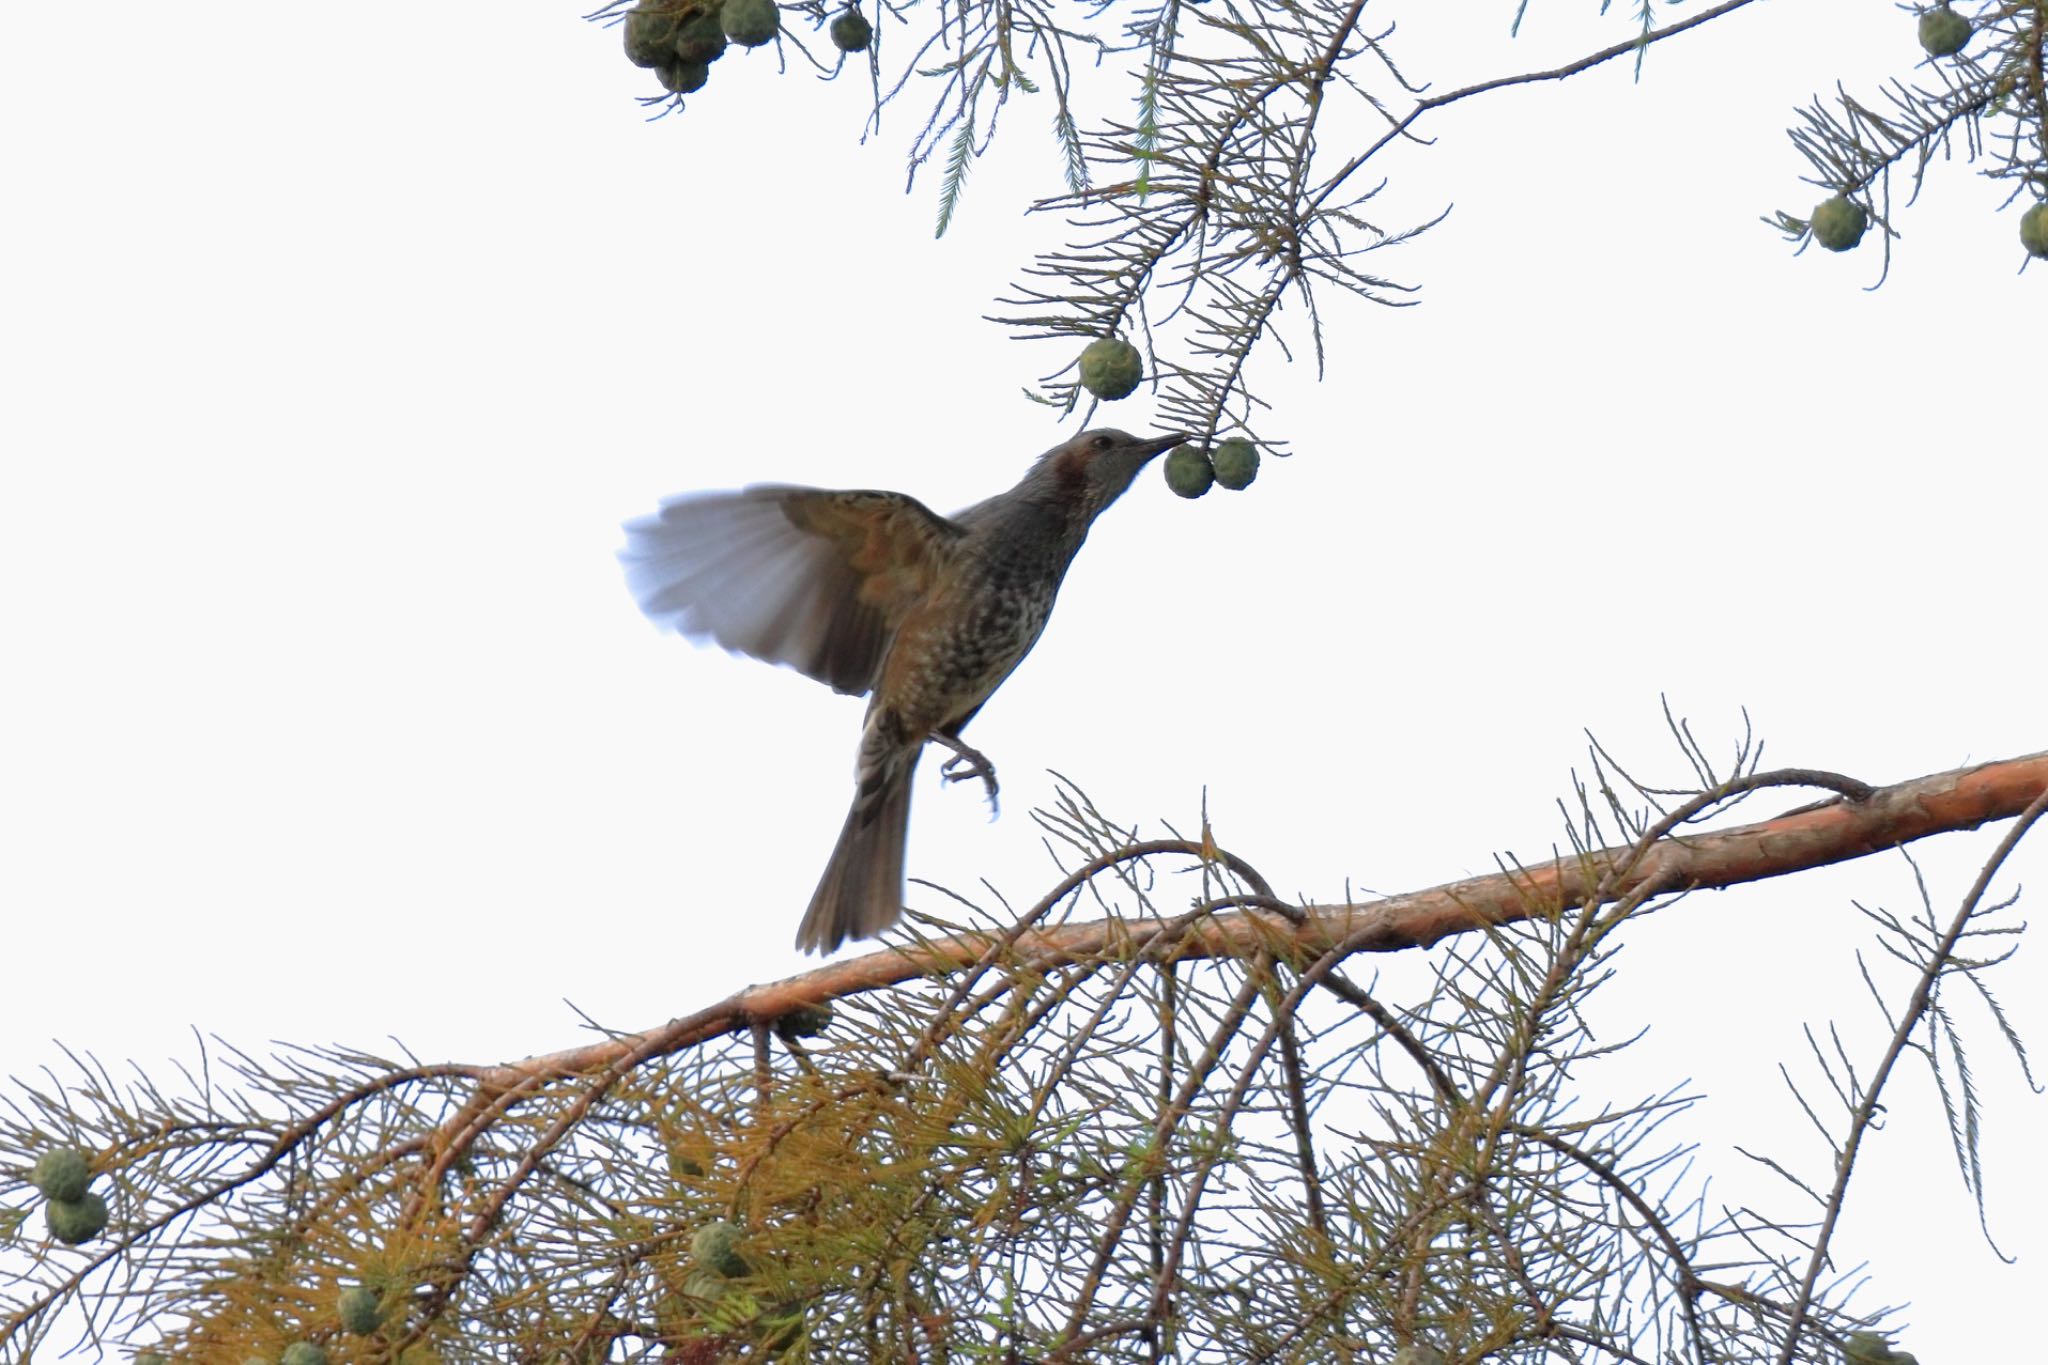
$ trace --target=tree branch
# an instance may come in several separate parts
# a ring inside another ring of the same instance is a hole
[[[1318,961],[1318,980],[1350,954],[1425,947],[1446,937],[1581,908],[1756,881],[1861,857],[1937,834],[2018,816],[2048,795],[2048,752],[1871,788],[1850,778],[1803,768],[1748,774],[1698,794],[1631,843],[1363,904],[1279,907],[1255,871],[1208,840],[1145,840],[1091,859],[1002,933],[976,933],[894,947],[736,993],[722,1002],[652,1029],[503,1066],[471,1068],[477,1089],[425,1144],[439,1173],[460,1157],[496,1114],[559,1081],[583,1081],[591,1087],[562,1114],[467,1233],[466,1248],[473,1256],[498,1211],[549,1147],[623,1075],[644,1062],[838,998],[879,990],[916,978],[988,967],[997,956],[1013,955],[1039,971],[1110,955],[1134,969],[1141,961],[1276,954],[1291,961]],[[1172,919],[1116,919],[1040,929],[1044,917],[1095,874],[1162,855],[1193,858],[1232,871],[1255,886],[1254,908],[1217,913],[1205,903]],[[1843,794],[1752,825],[1681,836],[1676,831],[1740,793],[1790,785],[1817,786]],[[1079,1312],[1067,1332],[1080,1331]]]
[[[1016,938],[1015,949],[1045,965],[1088,958],[1118,944],[1123,952],[1142,953],[1171,938],[1177,957],[1241,957],[1269,948],[1313,958],[1337,946],[1346,954],[1427,947],[1449,936],[1581,906],[1615,867],[1635,852],[1630,844],[1361,904],[1313,904],[1285,920],[1262,912],[1226,913],[1189,927],[1165,920],[1100,921],[1027,931]],[[1926,776],[1872,790],[1865,800],[1834,799],[1796,809],[1768,821],[1660,841],[1636,866],[1604,888],[1604,899],[1736,886],[1851,860],[1936,835],[2016,817],[2048,787],[2048,751]],[[643,1059],[670,1053],[796,1010],[981,962],[993,935],[967,934],[874,952],[748,989],[660,1027],[480,1071],[481,1095],[601,1069],[630,1053]],[[1171,854],[1202,858],[1204,845],[1180,839],[1134,843],[1101,865]]]

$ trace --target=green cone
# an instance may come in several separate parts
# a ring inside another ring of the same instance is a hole
[[[850,54],[865,51],[870,45],[873,35],[872,26],[857,8],[849,7],[838,15],[832,22],[829,28],[830,39],[840,51]]]
[[[74,1201],[85,1195],[91,1176],[89,1164],[83,1153],[71,1148],[55,1148],[46,1152],[38,1159],[31,1177],[32,1182],[47,1199]]]
[[[1918,21],[1918,36],[1921,46],[1930,56],[1938,58],[1951,56],[1961,51],[1972,35],[1972,26],[1969,20],[1944,4],[1922,14]]]
[[[673,94],[686,95],[700,90],[708,81],[708,65],[700,61],[673,60],[662,65],[657,72],[664,88]]]
[[[750,48],[761,46],[773,40],[779,30],[779,10],[773,0],[725,0],[720,15],[723,31],[733,41]]]
[[[1108,337],[1091,342],[1083,351],[1079,363],[1080,383],[1096,398],[1108,401],[1122,399],[1137,389],[1143,377],[1142,360],[1136,348],[1120,338]]]
[[[45,1206],[45,1214],[50,1233],[58,1240],[68,1245],[79,1245],[99,1235],[107,1225],[109,1217],[107,1205],[98,1194],[86,1190],[77,1200],[51,1200]]]
[[[2025,249],[2035,257],[2048,258],[2048,202],[2036,204],[2021,215],[2020,222],[2020,238]]]
[[[673,55],[686,62],[712,63],[724,55],[728,42],[717,13],[707,10],[693,15],[678,26],[673,43]]]
[[[376,1291],[366,1286],[358,1286],[344,1291],[338,1299],[338,1314],[343,1329],[353,1334],[367,1336],[376,1332],[384,1319],[379,1296]]]
[[[737,1249],[739,1229],[729,1222],[713,1222],[699,1229],[691,1239],[691,1255],[698,1263],[728,1278],[738,1278],[749,1274],[749,1266]]]
[[[1169,453],[1164,462],[1165,479],[1170,489],[1179,496],[1185,498],[1198,498],[1207,493],[1216,476],[1208,456],[1194,445],[1182,444]]]
[[[677,15],[672,11],[637,7],[627,13],[623,28],[624,50],[630,62],[644,68],[654,68],[673,56],[672,46],[678,29]]]
[[[1241,490],[1249,486],[1257,476],[1260,460],[1258,450],[1250,441],[1232,438],[1217,445],[1210,455],[1217,483],[1228,490]]]
[[[1823,248],[1833,252],[1848,251],[1859,243],[1868,226],[1868,214],[1862,207],[1844,196],[1838,195],[1823,202],[1814,209],[1810,222],[1814,238]]]

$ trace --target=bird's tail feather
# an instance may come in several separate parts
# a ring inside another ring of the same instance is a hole
[[[877,787],[858,792],[836,845],[796,935],[796,946],[805,951],[828,955],[848,939],[873,938],[895,923],[902,913],[905,858],[910,801],[917,751],[913,749],[902,762],[882,764]]]

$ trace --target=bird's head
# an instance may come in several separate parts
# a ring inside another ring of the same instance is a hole
[[[1185,432],[1157,436],[1134,436],[1116,429],[1099,428],[1083,432],[1042,455],[1031,476],[1041,495],[1061,504],[1084,525],[1120,496],[1149,461],[1187,439]]]

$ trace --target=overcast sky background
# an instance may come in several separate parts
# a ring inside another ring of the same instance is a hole
[[[904,195],[903,149],[925,106],[906,100],[863,147],[864,79],[827,84],[735,49],[683,116],[648,124],[632,98],[653,87],[573,5],[175,6],[108,1],[0,11],[5,402],[0,404],[0,906],[10,934],[0,1071],[63,1064],[55,1040],[166,1075],[196,1028],[239,1044],[402,1041],[420,1056],[495,1060],[577,1042],[572,1003],[615,1028],[642,1027],[803,967],[789,940],[845,811],[861,705],[802,678],[659,635],[636,613],[612,560],[620,523],[679,491],[767,480],[904,489],[947,511],[1008,485],[1063,429],[1018,390],[1067,358],[979,319],[1059,223],[1020,212],[1056,182],[1047,100],[1018,104],[947,237],[934,244],[935,179]],[[1260,357],[1267,434],[1293,443],[1248,492],[1181,502],[1150,473],[1097,526],[1039,648],[972,727],[1005,779],[1002,818],[924,765],[912,829],[911,875],[1028,905],[1054,876],[1028,815],[1063,771],[1121,820],[1196,826],[1205,785],[1218,836],[1292,896],[1411,890],[1549,854],[1587,728],[1651,778],[1685,777],[1658,710],[1660,693],[1722,754],[1750,713],[1773,761],[1888,781],[2042,749],[2046,647],[2039,619],[2047,439],[2038,355],[2048,270],[2020,272],[2015,213],[1961,165],[1939,167],[1878,292],[1879,247],[1796,258],[1757,215],[1817,201],[1783,132],[1793,106],[1840,77],[1861,91],[1916,59],[1912,18],[1882,5],[1759,5],[1656,50],[1640,86],[1622,62],[1572,82],[1499,93],[1432,118],[1375,210],[1397,227],[1455,210],[1377,267],[1423,289],[1413,310],[1328,299],[1330,376]],[[1850,899],[1910,910],[1911,872],[1897,856],[1689,902],[1636,928],[1595,1023],[1648,1038],[1586,1085],[1621,1102],[1688,1076],[1707,1097],[1691,1121],[1718,1199],[1767,1191],[1734,1142],[1828,1173],[1776,1070],[1802,1056],[1801,1024],[1837,1021],[1867,1065],[1881,1047],[1853,954],[1869,940]],[[2048,1228],[2043,1110],[1979,1011],[1963,1010],[1986,1103],[1992,1229],[2016,1267],[1984,1247],[1920,1068],[1900,1077],[1840,1251],[1913,1307],[1904,1343],[1930,1365],[2035,1341]],[[1511,5],[1401,7],[1406,70],[1441,87],[1554,63],[1627,35],[1627,18],[1542,2],[1510,43]],[[2048,970],[2032,942],[1993,980],[2025,1037],[2048,1039]],[[1997,828],[1920,847],[1944,914],[2000,834]],[[2048,873],[2039,836],[1998,885]],[[1143,393],[1102,420],[1146,429]]]

